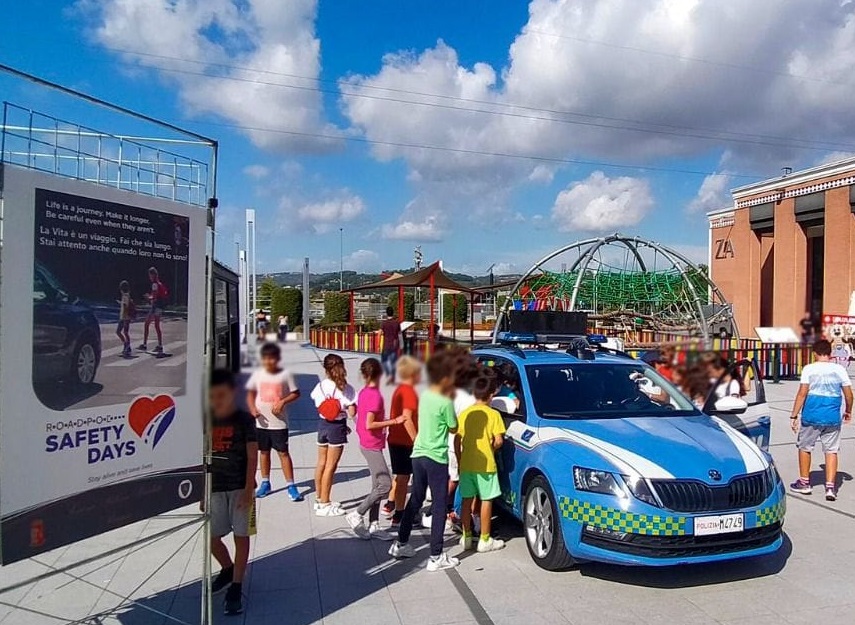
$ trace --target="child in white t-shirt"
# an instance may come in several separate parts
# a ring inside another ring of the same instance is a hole
[[[261,483],[256,492],[256,498],[267,497],[272,491],[270,479],[271,459],[271,449],[275,449],[279,457],[286,484],[286,489],[291,500],[297,502],[303,499],[294,482],[293,463],[289,453],[289,433],[286,406],[298,400],[300,393],[290,372],[280,367],[281,351],[278,345],[269,342],[260,349],[262,366],[254,371],[246,385],[247,393],[247,403],[250,413],[255,417],[258,440],[261,477]]]

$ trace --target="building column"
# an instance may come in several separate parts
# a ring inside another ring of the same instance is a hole
[[[804,231],[795,219],[793,198],[783,199],[776,207],[774,226],[775,251],[774,256],[774,291],[773,326],[798,328],[799,321],[803,318],[807,307],[807,241]]]
[[[855,286],[853,282],[853,260],[853,223],[855,219],[851,211],[849,192],[850,188],[846,186],[828,190],[825,195],[824,259],[823,313],[838,314],[848,314],[851,292]]]

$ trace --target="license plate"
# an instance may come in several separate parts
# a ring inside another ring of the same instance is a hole
[[[740,532],[744,530],[744,516],[741,512],[734,514],[730,514],[711,516],[695,517],[694,522],[694,535],[698,536]]]

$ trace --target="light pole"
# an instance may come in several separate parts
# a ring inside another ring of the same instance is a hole
[[[340,233],[340,291],[343,291],[343,231],[343,227],[339,227]]]

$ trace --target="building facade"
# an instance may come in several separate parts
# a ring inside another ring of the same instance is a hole
[[[708,213],[711,276],[733,307],[740,334],[745,337],[755,336],[755,327],[791,327],[795,329],[806,314],[847,314],[855,284],[855,157],[733,189],[733,207]]]

